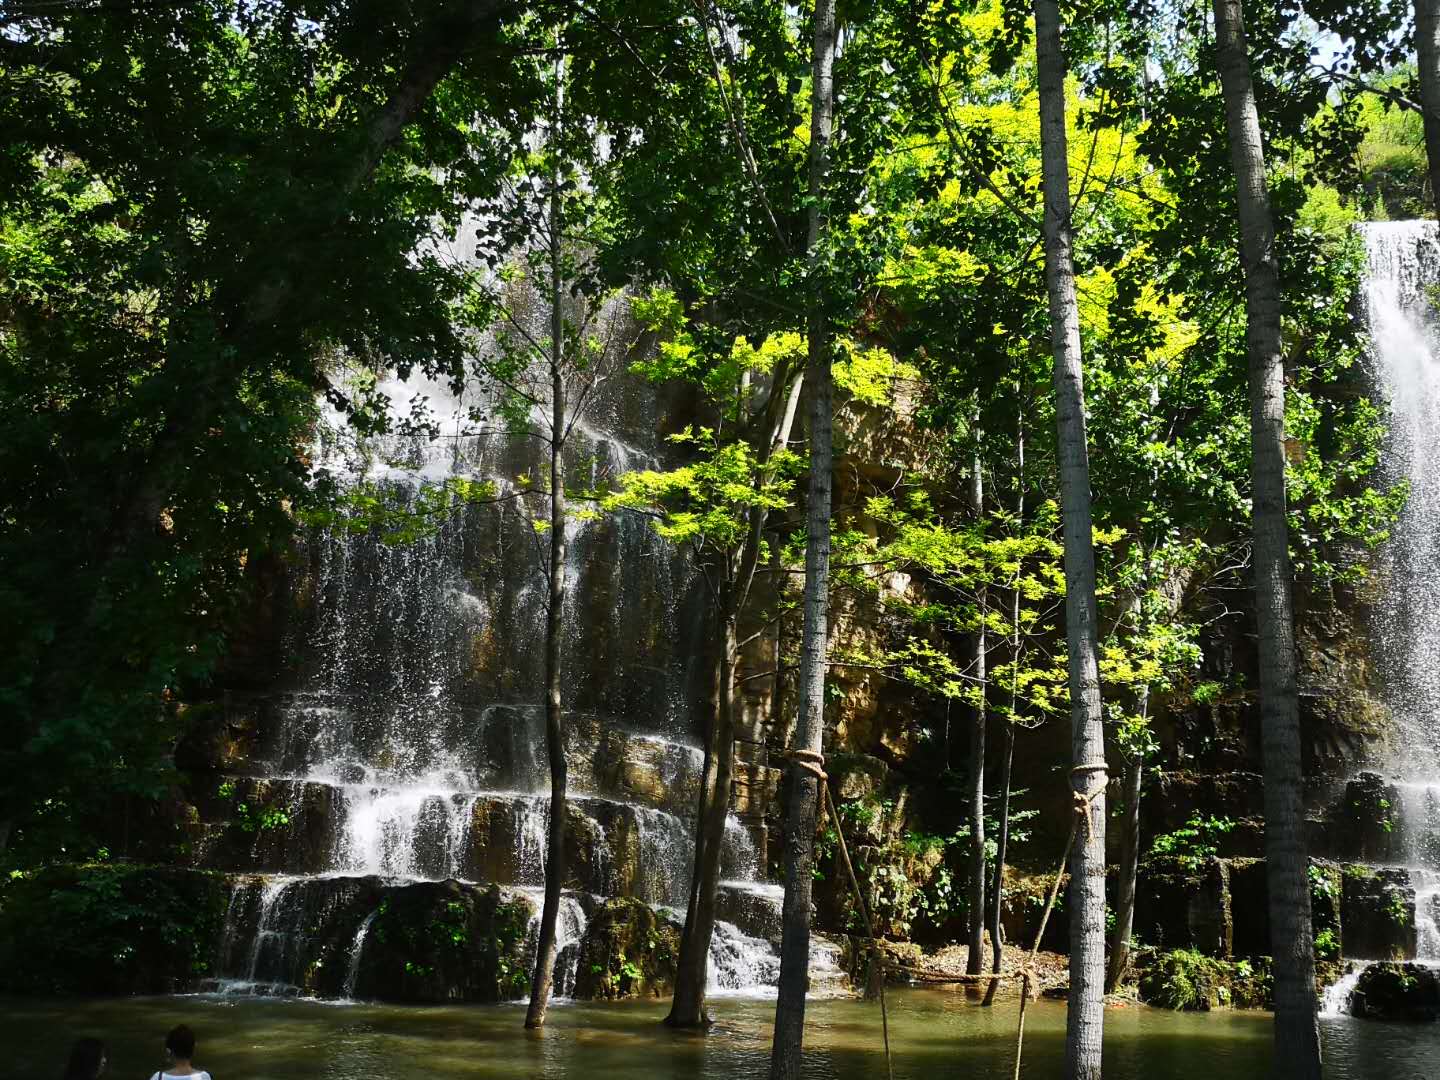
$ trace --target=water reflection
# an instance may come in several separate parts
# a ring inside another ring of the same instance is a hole
[[[159,1066],[155,1052],[162,1032],[182,1019],[198,1030],[200,1063],[222,1080],[268,1080],[309,1075],[334,1080],[406,1080],[421,1075],[448,1080],[689,1080],[763,1076],[768,1060],[773,1002],[729,999],[717,1003],[719,1026],[708,1037],[673,1033],[660,1026],[665,1002],[617,1005],[579,1004],[555,1008],[545,1032],[525,1032],[516,1006],[405,1008],[375,1005],[182,997],[84,1001],[0,1001],[0,1077],[56,1075],[70,1041],[82,1034],[98,1034],[111,1046],[111,1076],[145,1076]],[[1265,1075],[1270,1058],[1270,1019],[1255,1013],[1181,1014],[1130,1006],[1106,1011],[1106,1080],[1234,1080]],[[960,994],[916,990],[892,994],[891,1032],[898,1080],[952,1080],[1010,1076],[1015,1020],[1014,1002],[986,1010]],[[1440,1025],[1400,1026],[1336,1019],[1325,1021],[1326,1076],[1340,1080],[1415,1080],[1440,1076]],[[877,1008],[854,1000],[811,1002],[805,1075],[813,1080],[870,1080],[882,1071]],[[1040,1001],[1028,1016],[1024,1075],[1037,1078],[1059,1076],[1063,1057],[1064,1005]]]

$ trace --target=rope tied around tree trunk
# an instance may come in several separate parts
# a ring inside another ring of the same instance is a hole
[[[1031,948],[1019,972],[946,978],[937,982],[975,982],[1020,978],[1021,988],[1013,1078],[1020,1079],[1027,1005],[1040,981],[1036,965],[1040,948],[1079,829],[1080,821],[1084,819],[1087,843],[1094,838],[1092,811],[1094,802],[1104,793],[1108,784],[1108,766],[1102,762],[1075,766],[1070,771],[1072,786],[1076,777],[1100,774],[1102,783],[1092,790],[1088,782],[1083,789],[1072,788],[1072,816],[1067,838]],[[824,770],[824,755],[815,751],[796,749],[782,754],[797,768],[811,774],[818,782],[819,815],[822,821],[827,811],[835,822],[839,851],[871,941],[872,973],[878,972],[878,993],[882,1015],[882,1030],[888,1080],[893,1080],[893,1066],[888,1034],[888,1015],[884,989],[887,964],[882,960],[872,919],[850,858],[834,796],[830,789],[829,776]]]
[[[1033,983],[1039,981],[1035,966],[1043,936],[1055,903],[1082,819],[1085,823],[1087,842],[1093,839],[1092,807],[1095,800],[1103,794],[1108,784],[1108,768],[1104,762],[1074,766],[1070,771],[1072,786],[1072,819],[1064,849],[1056,871],[1047,902],[1029,954],[1021,973],[1022,985],[1013,1078],[1019,1080],[1021,1068],[1026,1010]],[[1087,783],[1083,791],[1073,787],[1076,776],[1100,773],[1102,783],[1092,791]]]
[[[872,918],[850,858],[836,801],[830,789],[829,776],[824,770],[824,754],[806,749],[792,749],[785,754],[795,767],[813,775],[817,781],[817,796],[819,816],[822,823],[827,812],[834,822],[838,840],[838,847],[871,943],[871,972],[876,981],[882,1017],[882,1028],[887,1080],[894,1080],[892,1056],[888,1035],[888,1011],[885,993],[885,966],[881,956]]]

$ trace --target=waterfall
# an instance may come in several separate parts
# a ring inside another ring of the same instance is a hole
[[[1399,820],[1416,897],[1417,960],[1440,963],[1440,935],[1435,904],[1440,867],[1437,821],[1440,816],[1440,595],[1440,355],[1431,289],[1440,282],[1440,225],[1429,220],[1372,224],[1365,229],[1369,267],[1366,300],[1376,374],[1389,406],[1389,430],[1384,459],[1391,478],[1408,484],[1408,499],[1386,551],[1386,591],[1378,635],[1388,702],[1399,733],[1390,764],[1399,784]]]
[[[1440,281],[1440,225],[1432,221],[1370,223],[1362,227],[1368,261],[1363,298],[1374,378],[1388,408],[1388,428],[1382,460],[1386,480],[1407,485],[1409,497],[1376,567],[1384,598],[1373,619],[1374,648],[1395,735],[1385,762],[1397,800],[1395,823],[1400,831],[1403,866],[1415,895],[1416,961],[1440,965],[1440,740],[1440,527],[1440,349],[1432,290]],[[1322,995],[1323,1015],[1344,1015],[1366,963],[1355,964]]]
[[[1387,694],[1399,737],[1392,760],[1396,773],[1411,785],[1404,812],[1413,813],[1440,790],[1440,635],[1440,367],[1429,289],[1440,282],[1440,227],[1433,221],[1374,223],[1365,228],[1369,269],[1365,296],[1376,376],[1389,408],[1389,431],[1383,459],[1390,478],[1407,483],[1410,495],[1385,553],[1386,600],[1377,628]]]
[[[235,798],[276,814],[246,836],[205,836],[205,864],[240,873],[227,912],[217,985],[228,992],[355,992],[368,937],[387,891],[422,882],[495,883],[540,905],[550,823],[542,685],[545,579],[519,476],[544,472],[540,443],[477,420],[490,403],[417,376],[380,383],[392,403],[391,433],[359,437],[332,411],[311,456],[341,488],[367,481],[396,509],[415,508],[422,485],[457,477],[488,481],[514,498],[437,517],[425,537],[393,545],[341,518],[308,533],[292,586],[298,601],[286,644],[288,671],[269,699],[252,750],[231,779]],[[564,668],[571,801],[565,828],[573,889],[562,898],[556,993],[571,993],[587,916],[578,896],[632,895],[652,904],[680,905],[687,896],[694,844],[693,812],[704,766],[691,705],[702,682],[694,572],[642,517],[622,514],[569,520]],[[731,816],[721,856],[728,889],[748,896],[717,930],[711,983],[731,994],[774,981],[779,963],[768,937],[779,908],[751,834]],[[593,485],[633,467],[658,467],[654,396],[605,389],[576,421],[568,463]],[[409,414],[430,429],[413,435],[400,423]]]
[[[378,908],[365,917],[357,931],[350,952],[344,984],[344,996],[348,999],[353,999],[357,984],[361,959],[366,938],[375,919],[380,912]]]
[[[1348,1015],[1350,1002],[1359,980],[1367,964],[1358,964],[1353,966],[1334,983],[1325,989],[1321,996],[1320,1015],[1328,1017],[1338,1017]]]

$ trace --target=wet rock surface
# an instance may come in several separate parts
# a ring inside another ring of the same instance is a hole
[[[400,1002],[431,1002],[454,1001],[493,1002],[523,997],[529,989],[528,928],[536,911],[526,898],[503,894],[497,886],[482,887],[449,881],[411,884],[386,895],[370,928],[353,985],[354,996]]]
[[[1427,966],[1411,963],[1380,963],[1369,966],[1361,973],[1350,1000],[1351,1015],[1367,1019],[1421,1022],[1440,1019],[1440,973]]]
[[[673,923],[642,903],[629,898],[617,898],[607,902],[592,917],[580,944],[574,996],[589,999],[617,1000],[626,998],[666,996],[673,989],[679,946],[679,930]]]
[[[1398,960],[1412,959],[1416,956],[1417,938],[1415,911],[1416,894],[1408,870],[1392,868],[1375,868],[1353,863],[1343,870],[1341,907],[1342,949],[1345,956],[1354,958]]]

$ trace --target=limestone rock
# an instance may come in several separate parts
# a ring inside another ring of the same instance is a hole
[[[496,886],[478,886],[452,881],[412,883],[388,892],[372,922],[358,967],[354,991],[356,997],[405,1002],[473,1001],[492,1002],[521,998],[529,991],[529,928],[536,911],[528,899],[505,894]]]
[[[574,994],[577,998],[611,1000],[640,997],[662,997],[673,990],[679,947],[679,930],[645,904],[630,898],[616,898],[605,903],[591,919],[581,942]]]

